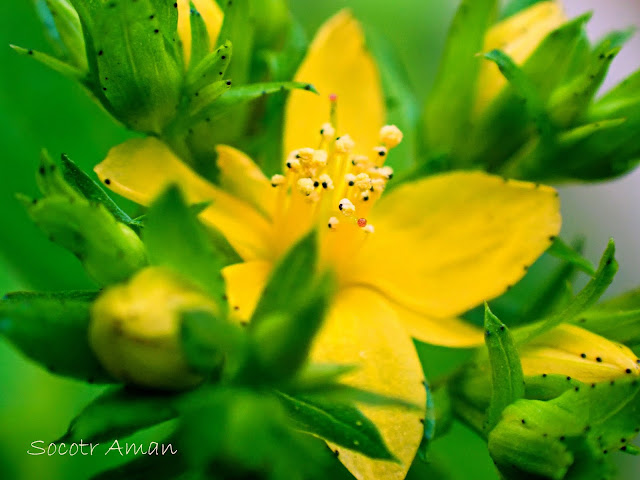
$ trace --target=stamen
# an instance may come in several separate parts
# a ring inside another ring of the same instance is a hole
[[[328,228],[334,231],[336,230],[339,223],[339,222],[338,218],[334,217],[330,217],[328,223]]]
[[[325,141],[330,142],[335,136],[335,129],[332,124],[327,122],[322,125],[320,132],[321,135]]]
[[[299,192],[306,196],[307,196],[311,195],[314,191],[314,183],[312,179],[310,178],[300,178],[297,183],[297,187]]]
[[[355,185],[356,177],[354,174],[350,173],[349,173],[345,175],[345,181],[349,186],[353,186]]]
[[[368,224],[362,228],[363,231],[369,234],[371,234],[375,232],[374,226],[370,224]]]
[[[379,147],[375,147],[374,150],[377,154],[380,157],[384,157],[387,155],[388,151],[386,147],[382,146],[377,146]]]
[[[393,148],[400,144],[403,138],[403,134],[397,126],[393,125],[386,125],[381,128],[380,133],[380,139],[381,143],[385,145],[389,149]]]
[[[325,190],[333,190],[334,188],[333,182],[331,178],[328,174],[321,174],[319,178],[320,183]]]
[[[348,217],[352,215],[355,211],[355,207],[353,203],[348,199],[347,198],[343,198],[339,203],[338,207],[342,214]]]
[[[337,152],[342,153],[348,153],[355,147],[355,143],[348,134],[346,134],[337,138],[335,142],[335,147]]]
[[[369,176],[365,173],[359,173],[355,178],[355,186],[362,191],[369,190],[371,186],[371,180]]]
[[[280,174],[276,174],[271,177],[271,184],[273,187],[277,187],[282,185],[286,182],[286,178],[282,175]]]

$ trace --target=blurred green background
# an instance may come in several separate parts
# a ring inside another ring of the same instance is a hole
[[[17,55],[7,45],[12,44],[49,51],[32,2],[26,1],[0,2],[0,144],[2,155],[0,162],[0,209],[2,216],[0,243],[0,293],[19,289],[59,290],[92,288],[92,284],[73,255],[52,244],[32,225],[20,204],[14,198],[15,191],[36,196],[35,172],[40,150],[43,146],[56,156],[64,152],[88,171],[103,158],[110,147],[132,135],[112,120],[78,86],[31,60]],[[5,343],[0,340],[0,376],[2,380],[0,398],[0,478],[24,480],[85,478],[118,460],[114,457],[65,457],[29,456],[26,452],[32,441],[42,439],[48,443],[63,434],[70,419],[101,389],[53,376],[24,359]],[[419,100],[423,100],[431,87],[448,25],[457,3],[452,0],[396,0],[392,2],[369,0],[311,2],[307,0],[291,0],[292,8],[311,36],[323,20],[342,7],[350,6],[358,18],[387,37],[397,50]],[[464,427],[456,426],[450,435],[435,444],[432,453],[433,462],[453,479],[498,479],[483,443]],[[445,364],[449,357],[431,352],[431,370],[443,368],[433,358]],[[575,222],[569,226],[572,234],[579,231],[583,225]],[[158,432],[145,432],[148,439],[156,439]],[[412,478],[424,478],[417,470]],[[621,478],[629,478],[630,471],[621,474]],[[595,245],[594,258],[601,246]]]

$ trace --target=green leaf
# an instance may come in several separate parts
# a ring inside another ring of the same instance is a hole
[[[177,34],[177,11],[172,2],[160,0],[115,1],[71,0],[79,15],[83,28],[91,76],[87,83],[101,103],[119,120],[134,130],[147,133],[159,134],[174,116],[176,108],[180,101],[184,64]]]
[[[231,88],[218,99],[214,106],[216,110],[212,114],[211,119],[225,113],[230,109],[234,107],[257,99],[269,94],[284,91],[295,89],[307,90],[316,94],[318,93],[312,84],[301,82],[268,82],[264,83],[257,83],[235,87]]]
[[[465,135],[469,127],[472,106],[475,98],[476,82],[480,67],[480,59],[475,55],[482,51],[486,31],[494,20],[498,2],[494,0],[463,0],[457,11],[450,28],[445,48],[436,79],[435,85],[427,100],[423,114],[426,144],[432,150],[448,152],[454,148],[461,135]]]
[[[590,103],[597,92],[607,73],[610,65],[621,47],[612,47],[610,40],[595,49],[588,63],[583,70],[570,81],[556,90],[550,98],[548,107],[550,114],[556,123],[568,126],[574,124],[577,119],[581,117],[588,108]]]
[[[218,38],[220,42],[230,41],[233,44],[236,57],[229,70],[231,78],[238,84],[246,83],[250,80],[249,76],[252,59],[252,52],[254,41],[255,28],[252,17],[254,12],[254,8],[251,0],[236,0],[232,2],[225,2],[224,9],[224,20]]]
[[[461,158],[455,160],[465,165],[478,165],[491,171],[500,171],[507,160],[519,151],[531,136],[532,118],[530,113],[536,111],[538,107],[532,108],[521,100],[521,96],[515,87],[510,85],[499,94],[477,120],[471,134],[467,132],[462,136],[458,150]],[[552,92],[563,83],[572,62],[572,55],[583,34],[584,26],[590,15],[584,15],[565,24],[548,35],[520,68],[523,74],[538,94],[539,101],[545,106]],[[549,65],[554,65],[554,69],[549,69]]]
[[[546,0],[509,0],[501,11],[500,20],[503,20],[516,14],[540,2]]]
[[[191,126],[204,121],[211,121],[212,116],[214,119],[219,107],[216,102],[224,93],[229,91],[231,87],[231,82],[225,79],[213,82],[203,87],[194,93],[188,100],[184,111],[172,128],[177,128],[182,130],[186,130]]]
[[[196,64],[192,63],[193,67],[188,71],[185,80],[185,95],[189,97],[202,88],[210,84],[223,78],[231,60],[232,50],[231,43],[227,41],[214,51],[209,53]]]
[[[97,295],[97,292],[76,292],[42,293],[17,292],[8,294],[0,301],[0,333],[25,355],[44,366],[53,373],[92,382],[110,383],[115,381],[101,366],[88,343],[87,329],[90,319],[90,305]]]
[[[539,133],[543,142],[547,143],[554,140],[554,127],[547,113],[545,105],[533,81],[513,61],[508,55],[498,50],[494,50],[484,55],[486,59],[495,62],[501,72],[509,82],[525,104],[529,116],[536,124]]]
[[[246,336],[239,326],[226,319],[213,316],[209,312],[199,311],[185,312],[182,316],[182,344],[188,365],[199,373],[211,375],[219,372],[223,365],[228,376],[233,376],[245,361],[247,344]]]
[[[178,410],[175,404],[177,396],[163,393],[138,391],[127,387],[116,387],[107,390],[96,398],[79,413],[71,422],[67,431],[57,442],[69,443],[82,441],[95,443],[123,438],[143,429],[174,418],[178,415]]]
[[[312,231],[296,243],[285,255],[274,268],[272,272],[254,311],[250,324],[250,328],[255,328],[265,318],[274,313],[291,311],[292,299],[304,298],[309,290],[316,271],[318,249],[316,232]]]
[[[68,59],[70,64],[76,67],[81,71],[88,71],[88,66],[81,24],[76,12],[71,6],[67,0],[46,0],[46,6],[51,14],[51,18],[55,25],[55,31],[64,52],[65,59]]]
[[[562,323],[570,323],[579,315],[593,305],[601,296],[606,290],[611,283],[618,269],[618,264],[614,257],[615,253],[615,243],[611,239],[603,254],[598,268],[594,276],[578,295],[563,309],[544,320],[536,324],[519,329],[514,336],[519,344],[526,342]]]
[[[362,453],[371,458],[397,461],[387,447],[374,424],[355,407],[347,404],[327,403],[311,400],[303,396],[293,397],[279,392],[279,397],[295,423],[296,427],[302,431],[319,437],[343,447]]]
[[[97,182],[92,179],[71,160],[64,153],[61,157],[61,168],[63,176],[67,183],[91,202],[96,202],[102,204],[114,217],[118,221],[122,223],[129,224],[133,223],[131,217],[122,210],[108,195]]]
[[[20,54],[29,56],[40,62],[46,66],[72,80],[80,82],[83,82],[85,75],[86,74],[76,67],[70,64],[64,62],[44,53],[30,49],[26,49],[15,45],[9,45],[13,50]]]
[[[524,385],[523,374],[518,353],[511,335],[504,324],[491,312],[487,304],[485,304],[485,341],[488,351],[492,374],[492,395],[487,414],[486,430],[491,431],[499,421],[503,410],[515,401],[524,397]]]
[[[279,381],[293,377],[307,360],[313,341],[325,318],[333,288],[332,278],[327,274],[316,283],[307,282],[297,286],[297,292],[287,292],[293,295],[288,300],[289,305],[284,305],[271,295],[264,300],[268,288],[270,293],[277,288],[282,289],[291,284],[292,279],[305,280],[294,274],[284,278],[276,272],[269,282],[259,303],[249,329],[256,346],[256,356],[259,363],[261,376],[268,380]],[[281,278],[283,283],[274,283],[276,278]],[[306,258],[304,252],[300,258]]]
[[[81,198],[70,198],[57,195],[32,201],[24,197],[19,197],[23,202],[31,218],[50,239],[72,252],[82,263],[88,274],[100,284],[105,285],[119,282],[125,280],[147,264],[147,260],[145,248],[137,234],[127,226],[115,220],[109,211],[101,204],[89,202]]]
[[[223,300],[225,291],[224,281],[220,273],[221,269],[225,266],[223,258],[209,240],[203,227],[190,209],[178,187],[172,186],[155,200],[148,211],[143,234],[143,239],[149,253],[149,258],[152,264],[166,266],[183,275],[193,281],[211,296],[222,308],[221,313],[226,311],[227,305]]]
[[[635,346],[640,344],[640,290],[635,289],[623,295],[597,305],[586,311],[574,319],[573,323],[616,342],[623,343],[629,346]]]
[[[44,196],[57,195],[64,196],[70,199],[76,200],[81,198],[77,191],[69,185],[59,170],[57,165],[53,161],[46,150],[42,149],[40,157],[40,163],[36,177],[36,181],[41,192]]]
[[[398,54],[385,36],[371,28],[367,28],[367,47],[371,49],[372,53],[378,64],[387,110],[386,123],[398,126],[403,133],[402,143],[395,148],[385,163],[394,168],[394,175],[407,170],[415,165],[418,145],[417,128],[420,114],[417,100],[409,87],[410,83],[408,74],[399,60]]]
[[[578,269],[592,277],[596,275],[596,271],[591,262],[585,258],[578,252],[560,238],[557,236],[553,243],[547,252],[553,256],[575,266]]]
[[[190,2],[190,7],[191,41],[191,53],[189,69],[198,64],[210,51],[209,39],[206,24],[193,2]]]

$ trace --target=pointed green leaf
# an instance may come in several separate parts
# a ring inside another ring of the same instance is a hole
[[[174,418],[178,415],[178,410],[175,404],[177,396],[163,393],[138,391],[127,387],[115,387],[107,390],[96,398],[79,413],[71,422],[67,431],[57,442],[69,443],[82,441],[95,443],[117,439],[119,440],[140,430]]]
[[[299,285],[295,291],[289,291],[288,304],[286,306],[273,296],[265,298],[266,290],[259,302],[254,319],[249,327],[253,339],[256,345],[256,355],[264,378],[279,381],[293,377],[307,360],[313,341],[321,326],[327,311],[333,288],[332,278],[327,275],[314,284],[308,281]],[[275,285],[276,272],[266,287],[272,292],[275,287],[284,288],[296,277],[292,275]],[[304,278],[298,276],[297,281],[304,282]]]
[[[390,460],[395,460],[393,454],[389,451],[375,425],[355,407],[347,404],[331,403],[320,402],[316,400],[312,401],[303,396],[293,397],[279,392],[279,397],[295,423],[296,427],[302,431],[319,437],[343,447],[362,453],[371,458]]]
[[[82,29],[78,15],[67,0],[46,0],[47,7],[51,13],[61,43],[64,47],[65,53],[69,60],[69,63],[76,67],[81,71],[88,71],[88,65]]]
[[[490,311],[489,307],[485,303],[485,341],[488,351],[492,374],[492,392],[491,401],[487,413],[486,431],[491,431],[498,422],[504,409],[515,401],[524,397],[524,385],[523,374],[518,353],[510,333],[504,324]]]
[[[479,71],[481,60],[475,55],[482,51],[486,31],[494,20],[498,2],[494,0],[464,0],[459,7],[450,27],[445,48],[434,87],[428,98],[423,115],[423,122],[425,129],[425,140],[428,147],[433,150],[449,151],[455,146],[461,135],[465,135],[470,123],[471,109],[475,99],[476,81]]]
[[[576,317],[595,304],[611,283],[618,269],[618,264],[614,257],[615,253],[615,243],[611,239],[601,258],[600,263],[595,275],[576,297],[563,309],[544,320],[536,324],[522,328],[514,335],[519,344],[528,341],[562,323],[572,322]]]
[[[53,70],[75,81],[83,82],[85,75],[83,72],[76,67],[72,65],[41,52],[13,45],[9,45],[13,50],[20,54],[30,56]]]
[[[503,8],[500,16],[500,20],[503,20],[516,14],[540,2],[546,0],[509,0]]]
[[[295,244],[283,257],[273,270],[254,311],[250,325],[253,329],[268,315],[279,312],[290,312],[292,299],[303,298],[309,290],[315,274],[318,252],[316,232],[312,231]]]
[[[640,290],[633,290],[623,295],[599,304],[584,312],[574,319],[573,323],[616,342],[624,343],[629,346],[635,346],[640,344]]]
[[[318,93],[312,84],[301,82],[268,82],[266,83],[257,83],[235,87],[232,88],[219,98],[215,105],[215,115],[221,115],[225,113],[232,107],[253,101],[266,95],[273,93],[295,89],[306,90],[316,94]]]
[[[534,83],[521,68],[517,66],[509,56],[498,50],[494,50],[484,55],[485,58],[496,63],[500,71],[513,87],[522,102],[524,102],[529,116],[536,124],[539,133],[543,142],[549,142],[553,140],[554,134],[554,127],[547,113],[545,105]]]
[[[97,293],[93,292],[27,293],[18,292],[6,295],[0,302],[0,333],[25,355],[47,368],[50,372],[91,382],[108,383],[115,381],[101,366],[89,345],[87,331],[90,318],[90,306]]]
[[[83,171],[67,156],[63,154],[61,157],[61,168],[65,181],[88,200],[91,202],[96,202],[102,204],[114,217],[117,221],[127,224],[131,224],[132,220],[108,195],[97,182],[92,179]]]
[[[191,41],[191,53],[189,69],[198,64],[210,51],[209,37],[204,19],[201,16],[193,2],[190,2],[190,7]]]
[[[225,266],[223,258],[208,239],[203,227],[191,211],[178,187],[172,186],[155,200],[148,211],[143,234],[143,239],[149,253],[149,258],[152,264],[166,266],[190,279],[211,295],[214,300],[222,307],[222,314],[226,309],[226,304],[223,300],[225,291],[225,286],[220,271]]]
[[[232,53],[232,48],[231,43],[227,41],[214,51],[209,53],[197,63],[192,63],[193,67],[188,72],[185,81],[185,95],[189,97],[202,88],[210,84],[223,78],[229,65]]]
[[[578,252],[565,242],[561,238],[557,237],[547,252],[557,258],[565,261],[573,265],[580,270],[592,277],[595,275],[596,271],[591,262],[585,258]]]

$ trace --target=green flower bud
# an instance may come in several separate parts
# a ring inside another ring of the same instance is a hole
[[[127,383],[145,387],[168,389],[180,389],[192,387],[202,381],[202,377],[197,374],[187,365],[181,344],[181,317],[184,312],[196,310],[215,314],[217,307],[212,300],[172,271],[159,267],[150,267],[141,271],[127,283],[109,288],[93,303],[89,331],[90,344],[106,370],[115,377]]]

